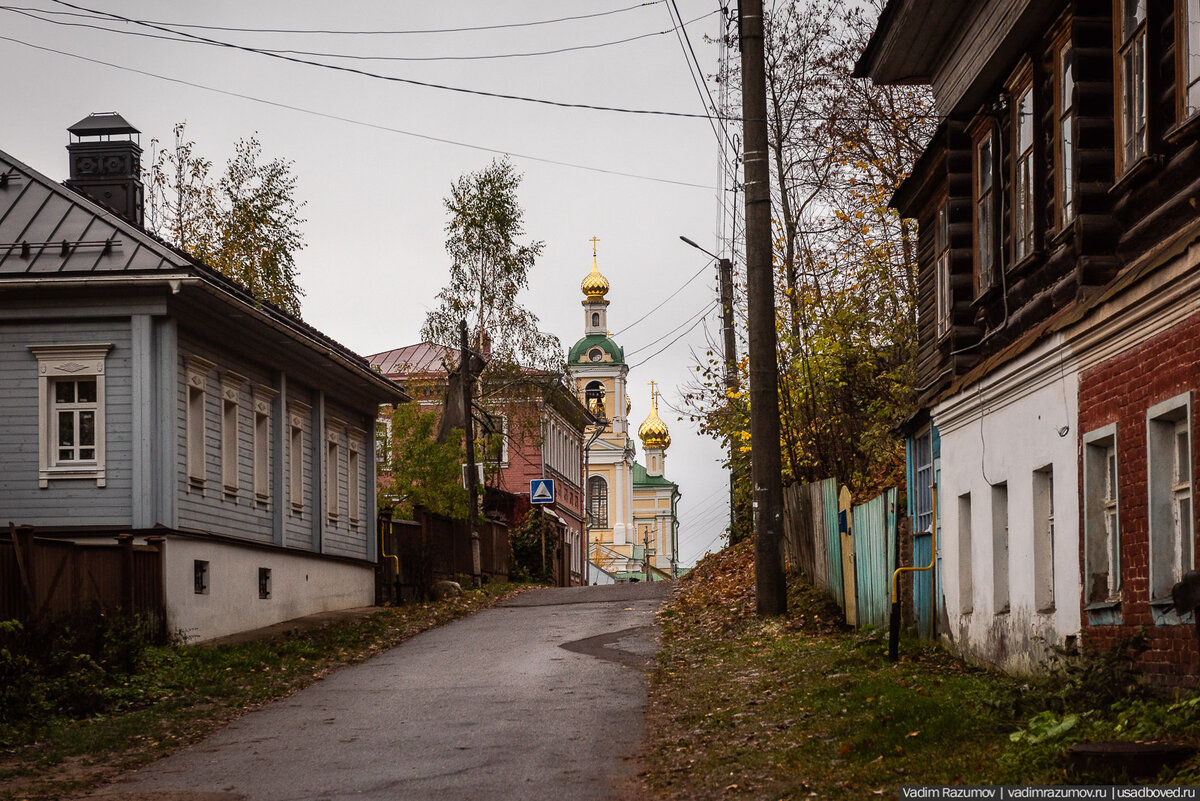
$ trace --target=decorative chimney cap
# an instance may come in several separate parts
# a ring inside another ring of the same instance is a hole
[[[68,132],[78,137],[89,136],[106,136],[126,134],[140,134],[139,130],[135,128],[117,112],[99,112],[91,114],[68,128]]]

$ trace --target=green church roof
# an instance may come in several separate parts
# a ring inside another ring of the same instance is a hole
[[[568,364],[588,364],[592,363],[607,364],[624,364],[623,348],[618,346],[606,336],[596,334],[587,336],[581,339],[571,348],[568,358]],[[610,360],[602,360],[598,362],[593,362],[588,355],[593,348],[598,348],[609,355]]]
[[[644,466],[635,461],[633,465],[632,478],[632,482],[634,486],[647,486],[670,487],[678,488],[677,484],[668,480],[662,476],[649,476]]]

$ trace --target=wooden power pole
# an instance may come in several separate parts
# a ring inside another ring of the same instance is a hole
[[[482,581],[480,539],[477,515],[478,497],[474,440],[474,425],[472,395],[473,380],[471,354],[468,344],[467,325],[464,319],[460,324],[460,367],[463,398],[466,463],[466,482],[468,493],[468,525],[470,537],[472,564],[472,579],[474,587],[481,587]]]
[[[778,385],[773,271],[764,50],[764,25],[762,0],[741,0],[739,22],[741,50],[745,197],[745,226],[749,325],[750,421],[754,516],[756,598],[759,615],[784,614],[787,604],[781,549],[783,516]]]

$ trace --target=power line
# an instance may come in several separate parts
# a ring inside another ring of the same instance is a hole
[[[651,360],[691,332],[705,317],[700,317],[686,330],[662,348],[650,356],[630,366],[631,369],[639,366]],[[715,301],[704,311],[706,313],[714,310],[719,304]]]
[[[705,89],[701,85],[703,75],[702,70],[699,80],[693,68],[692,62],[688,58],[687,50],[684,50],[683,55],[692,82],[700,96],[702,105],[707,109],[704,102]],[[668,5],[668,13],[671,17],[674,30],[682,48],[684,47],[684,42],[679,32],[678,24],[682,24],[682,17],[677,17],[678,9],[672,1]],[[721,134],[717,127],[715,120],[709,119],[710,126],[717,140],[719,149],[724,147]],[[671,13],[674,8],[674,14]]]
[[[706,109],[710,109],[715,113],[719,113],[719,109],[710,92],[701,66],[696,55],[675,0],[669,0],[669,6],[674,12],[674,19],[679,23],[674,29],[682,47],[686,45],[684,56],[689,66],[689,73],[693,75],[693,81],[698,91],[702,92],[701,100],[707,97]],[[719,134],[716,128],[716,121],[709,119],[722,150],[729,137],[728,133],[723,126]],[[723,9],[719,8],[713,13],[721,13]],[[694,74],[692,70],[693,64],[695,68]]]
[[[707,313],[715,303],[715,301],[711,301],[696,313],[690,316],[676,327],[655,339],[637,348],[630,351],[625,356],[630,356],[650,348],[675,333],[688,324]]]
[[[714,187],[701,184],[624,172],[535,156],[419,133],[306,108],[184,80],[44,46],[5,36],[0,36],[0,41],[6,41],[26,47],[173,83],[331,120],[434,142],[531,161],[610,175],[711,191]]]
[[[610,337],[615,337],[624,333],[646,319],[652,314],[663,306],[708,269],[709,265],[706,263],[702,268],[672,293],[647,312],[641,317],[631,323],[621,330],[610,335]]]
[[[557,107],[649,116],[660,116],[691,119],[710,119],[710,115],[648,109],[637,109],[581,103],[574,103],[459,87],[372,72],[349,66],[328,64],[223,41],[176,30],[111,13],[99,11],[71,3],[66,0],[50,0],[54,3],[108,18],[178,35],[214,46],[262,55],[274,59],[391,82],[464,94]]]
[[[387,56],[271,48],[255,48],[257,52],[265,54],[287,54],[339,59],[404,62],[426,62],[488,60],[545,56],[608,47],[678,32],[673,28],[668,30],[651,32],[612,41],[540,51],[478,55],[452,56]],[[0,10],[7,11],[50,24],[68,27],[84,28],[128,36],[191,44],[208,45],[206,41],[198,41],[178,32],[172,31],[173,36],[112,28],[94,24],[49,19],[39,14],[65,14],[91,20],[104,20],[104,17],[68,12],[46,11],[24,7],[0,6]],[[682,24],[689,25],[702,20],[716,12],[709,12]]]
[[[456,28],[392,30],[356,30],[261,28],[239,27],[193,24],[146,20],[140,21],[171,27],[232,32],[307,34],[371,36],[376,35],[402,35],[455,33],[529,27],[614,15],[658,4],[664,0],[652,0],[635,5],[608,11],[536,21]],[[57,11],[47,11],[43,13],[90,18],[90,15]],[[25,10],[41,10],[25,8]]]

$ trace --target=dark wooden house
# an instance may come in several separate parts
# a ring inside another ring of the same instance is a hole
[[[1145,668],[1169,681],[1194,681],[1200,659],[1190,610],[1173,608],[1170,591],[1196,563],[1193,397],[1200,383],[1200,0],[979,0],[889,0],[856,72],[884,84],[931,84],[942,124],[892,203],[920,223],[918,411],[909,425],[916,530],[938,533],[941,575],[936,592],[939,632],[969,656],[1015,669],[1035,669],[1051,647],[1083,636],[1087,647],[1106,647],[1144,625],[1152,637]]]

